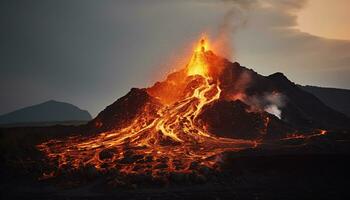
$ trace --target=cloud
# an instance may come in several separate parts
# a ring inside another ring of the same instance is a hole
[[[0,6],[0,22],[5,29],[0,34],[0,72],[2,76],[0,89],[2,102],[7,102],[0,107],[1,114],[19,107],[35,104],[48,99],[56,99],[69,102],[89,110],[94,116],[107,105],[126,93],[132,87],[144,87],[160,79],[156,74],[175,68],[168,58],[179,56],[188,45],[190,50],[193,43],[204,31],[214,36],[219,27],[232,31],[225,34],[227,44],[232,42],[235,47],[231,60],[234,58],[242,64],[266,75],[279,71],[283,72],[293,81],[304,84],[349,88],[350,66],[350,41],[334,40],[317,37],[297,30],[297,14],[308,2],[304,0],[238,0],[148,1],[78,1],[40,1],[24,4],[18,0],[0,2],[5,5]],[[320,16],[321,20],[328,16]]]
[[[308,4],[308,0],[218,0],[216,1],[200,1],[212,4],[223,4],[227,9],[219,24],[218,29],[219,46],[221,47],[217,53],[239,62],[244,65],[252,68],[258,72],[267,75],[280,71],[284,73],[294,82],[305,85],[315,85],[329,87],[350,88],[350,83],[347,78],[350,74],[350,41],[323,38],[308,33],[302,32],[298,29],[298,13]],[[329,16],[319,16],[325,18]]]
[[[297,13],[307,4],[306,0],[270,0],[266,1],[260,1],[251,8],[248,23],[238,31],[234,39],[238,61],[242,64],[253,68],[257,71],[266,75],[279,71],[284,72],[292,81],[302,84],[306,84],[335,87],[350,88],[350,83],[347,79],[350,75],[350,41],[342,40],[328,39],[312,35],[301,31],[297,29]],[[319,16],[325,18],[328,16]]]
[[[264,3],[266,4],[270,4],[270,6],[275,7],[278,9],[282,9],[285,11],[296,11],[303,8],[306,5],[307,1],[308,0],[260,0],[261,5],[262,4]]]

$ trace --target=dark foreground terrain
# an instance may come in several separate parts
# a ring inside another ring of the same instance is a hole
[[[149,177],[128,177],[132,181],[116,184],[109,174],[103,174],[89,169],[71,179],[53,178],[39,181],[43,170],[39,164],[44,157],[36,150],[35,145],[48,139],[63,137],[70,133],[79,131],[79,127],[71,126],[53,126],[55,127],[29,128],[6,128],[0,129],[1,145],[1,183],[0,187],[1,199],[345,199],[349,199],[350,157],[350,137],[348,131],[331,131],[327,134],[306,138],[299,138],[269,141],[262,142],[257,148],[249,149],[239,152],[227,152],[222,155],[222,160],[219,171],[207,170],[202,170],[195,171],[191,174],[175,175],[166,180],[156,179]]]

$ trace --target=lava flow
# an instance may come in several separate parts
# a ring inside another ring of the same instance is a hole
[[[205,40],[202,39],[196,48],[189,63],[185,69],[186,75],[185,79],[191,80],[185,87],[184,92],[175,99],[166,103],[157,97],[152,96],[162,102],[159,107],[154,115],[150,115],[147,109],[140,111],[138,115],[124,126],[117,129],[87,136],[76,136],[61,140],[52,140],[38,145],[39,150],[45,153],[51,164],[57,166],[56,170],[52,175],[57,173],[62,168],[78,169],[82,167],[92,166],[101,171],[114,169],[126,174],[141,174],[146,173],[156,176],[171,172],[189,172],[193,169],[193,165],[202,166],[213,168],[220,159],[220,153],[227,151],[235,151],[256,146],[256,141],[234,139],[218,137],[209,132],[205,124],[198,122],[198,117],[205,106],[219,99],[221,92],[219,81],[211,74],[207,60],[207,54],[211,53]]]

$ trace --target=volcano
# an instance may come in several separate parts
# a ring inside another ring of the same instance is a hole
[[[77,169],[91,167],[99,171],[105,172],[113,170],[123,174],[147,174],[155,177],[168,176],[172,173],[189,173],[194,170],[205,168],[216,170],[221,159],[221,154],[228,151],[232,152],[254,147],[267,140],[277,140],[293,136],[308,137],[313,134],[320,135],[326,134],[329,129],[348,128],[349,120],[345,115],[333,110],[312,95],[302,90],[281,73],[276,73],[269,76],[262,76],[252,70],[242,66],[236,62],[232,62],[215,54],[205,39],[201,39],[194,51],[187,65],[183,68],[168,75],[164,81],[157,82],[151,87],[139,89],[134,87],[130,92],[107,107],[83,128],[84,132],[79,135],[60,140],[51,140],[38,145],[38,149],[46,155],[47,161],[53,168],[44,173],[44,178],[59,175],[63,169]]]

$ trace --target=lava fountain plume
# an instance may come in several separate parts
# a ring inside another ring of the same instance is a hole
[[[189,76],[194,75],[200,75],[204,77],[208,77],[208,67],[205,54],[206,50],[208,47],[208,46],[205,39],[203,37],[200,41],[199,45],[196,48],[191,59],[187,69],[187,73]]]
[[[149,95],[160,102],[155,109],[156,113],[151,114],[151,105],[144,107],[135,118],[126,123],[127,125],[108,131],[87,136],[82,135],[68,138],[64,140],[52,140],[36,146],[46,154],[51,165],[57,165],[56,170],[51,174],[57,174],[63,168],[78,169],[82,167],[91,166],[101,171],[114,170],[127,174],[150,174],[154,176],[159,176],[173,172],[189,173],[193,168],[193,163],[208,167],[213,168],[218,161],[218,156],[225,151],[233,151],[256,146],[256,141],[223,138],[216,136],[209,132],[205,124],[198,122],[198,116],[201,112],[203,107],[219,99],[221,94],[220,83],[212,74],[208,62],[211,52],[205,39],[201,39],[183,73],[182,79],[171,84],[170,88],[181,88],[181,92],[172,99],[165,100],[156,95],[157,91],[148,90]],[[157,93],[172,93],[168,91],[162,91]]]

